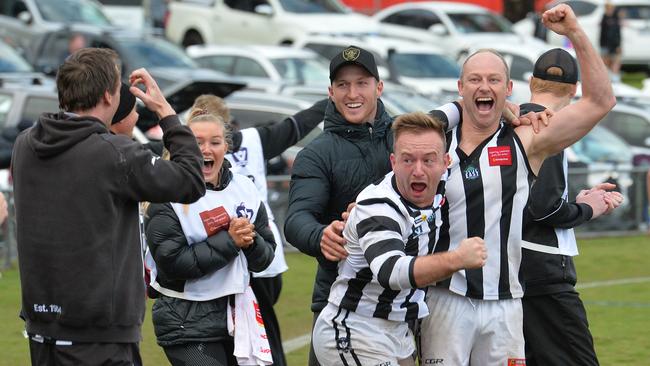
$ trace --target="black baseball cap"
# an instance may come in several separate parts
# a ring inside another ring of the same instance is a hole
[[[130,86],[123,82],[122,81],[120,91],[120,102],[118,108],[115,113],[111,124],[115,124],[120,122],[130,114],[134,107],[136,102],[136,98],[130,91]]]
[[[576,84],[579,76],[579,71],[577,62],[575,58],[565,50],[559,48],[555,48],[546,52],[539,57],[534,66],[533,76],[540,79],[570,84]],[[562,75],[556,75],[548,74],[548,69],[552,67],[556,67],[562,70]]]
[[[375,79],[379,81],[379,75],[376,63],[373,55],[368,51],[356,46],[351,45],[336,55],[330,62],[330,81],[333,82],[339,69],[344,66],[349,65],[357,65],[362,67],[370,73]]]

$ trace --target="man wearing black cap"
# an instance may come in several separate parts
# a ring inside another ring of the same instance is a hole
[[[567,189],[567,161],[563,151],[546,159],[530,192],[530,199],[525,216],[522,250],[522,267],[525,291],[522,301],[527,365],[598,365],[591,335],[589,331],[585,308],[574,287],[577,280],[575,267],[572,257],[578,254],[577,242],[572,228],[611,211],[621,203],[623,197],[617,192],[605,192],[616,187],[612,184],[603,183],[590,190],[580,192],[575,202],[568,202]],[[531,103],[521,104],[521,112],[541,111],[547,108],[557,111],[569,105],[576,92],[578,77],[578,66],[576,60],[567,52],[559,48],[547,51],[536,62],[530,83]]]
[[[337,275],[337,262],[347,257],[347,253],[343,246],[346,242],[342,235],[344,224],[342,214],[363,188],[382,177],[391,170],[389,158],[394,140],[389,130],[393,119],[388,115],[380,98],[383,88],[374,58],[371,53],[359,47],[350,46],[334,57],[330,64],[330,84],[329,91],[330,101],[326,108],[324,119],[324,132],[304,148],[298,155],[294,163],[289,195],[289,206],[284,228],[286,239],[302,252],[317,258],[319,264],[312,297],[312,308],[315,320],[322,309],[326,306],[330,288]],[[447,122],[446,113],[459,113],[457,106],[451,103],[442,107],[436,116]],[[309,365],[319,365],[311,348]]]
[[[122,82],[120,92],[120,102],[115,114],[112,119],[110,129],[113,133],[133,137],[133,129],[134,129],[139,116],[135,108],[136,100],[134,95],[129,91],[130,87],[126,84]]]

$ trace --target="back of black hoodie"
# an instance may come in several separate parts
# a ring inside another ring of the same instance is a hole
[[[28,332],[56,339],[77,342],[138,342],[144,314],[145,299],[138,213],[138,201],[191,203],[201,197],[205,191],[201,169],[202,157],[192,132],[180,123],[176,115],[161,120],[166,148],[172,153],[170,162],[158,159],[138,143],[126,137],[111,134],[102,122],[92,117],[73,117],[63,114],[44,114],[34,127],[23,132],[16,140],[12,160],[16,213],[19,262],[22,290],[22,312]]]

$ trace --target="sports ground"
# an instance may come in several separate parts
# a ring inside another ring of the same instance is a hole
[[[581,254],[576,260],[579,281],[578,289],[586,306],[598,356],[602,365],[650,365],[650,236],[635,236],[579,240]],[[308,338],[312,317],[309,307],[316,263],[311,257],[298,253],[287,253],[287,259],[290,269],[284,276],[283,292],[276,308],[281,326],[289,366],[302,366],[307,364]],[[0,283],[0,366],[29,365],[29,357],[26,339],[22,336],[23,322],[18,317],[20,298],[20,288],[17,268],[1,272]],[[161,349],[156,345],[150,318],[147,312],[141,346],[144,365],[167,365],[167,361]]]

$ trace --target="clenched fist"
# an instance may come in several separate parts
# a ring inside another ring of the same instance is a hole
[[[462,268],[469,269],[481,268],[485,265],[487,258],[487,250],[483,239],[479,237],[473,237],[462,240],[459,246],[456,250],[456,252],[459,256],[462,264]]]

